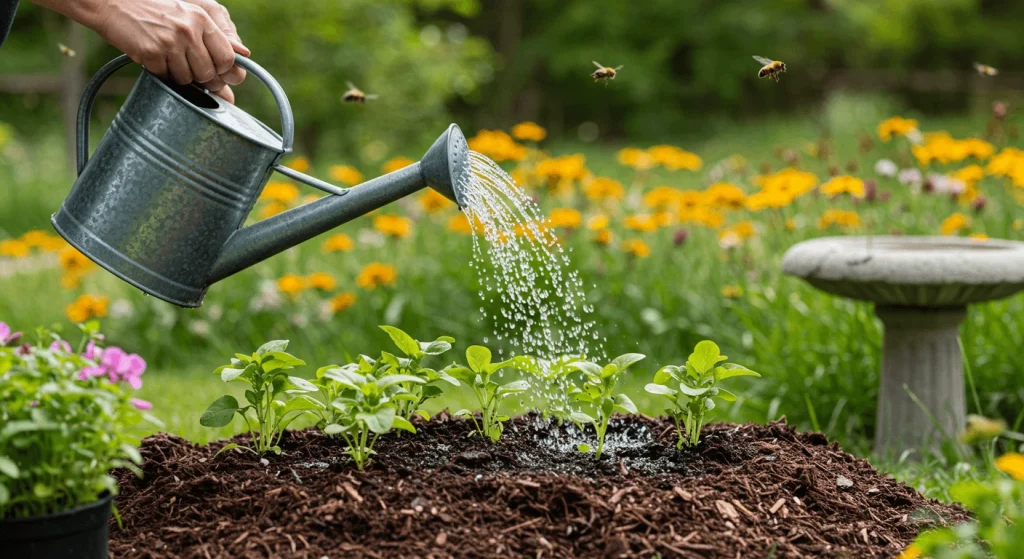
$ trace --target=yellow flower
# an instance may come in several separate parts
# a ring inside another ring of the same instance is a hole
[[[68,245],[58,253],[58,262],[65,273],[69,274],[80,275],[94,268],[97,265],[72,246]]]
[[[636,214],[625,217],[624,224],[626,228],[640,232],[652,232],[658,230],[658,224],[652,216],[648,214]]]
[[[635,148],[628,147],[619,150],[617,153],[617,158],[620,164],[630,167],[636,170],[645,170],[654,166],[655,162],[647,151]]]
[[[863,180],[847,175],[842,175],[834,177],[822,185],[821,189],[823,193],[829,196],[836,196],[846,193],[856,198],[863,198],[865,195],[865,186]]]
[[[970,414],[967,417],[967,425],[960,437],[960,441],[968,444],[987,441],[995,438],[1003,434],[1007,428],[1006,422],[1000,419],[991,419],[980,415]]]
[[[374,262],[365,266],[356,278],[357,285],[365,289],[372,290],[381,285],[395,285],[397,277],[397,272],[394,266],[378,262]]]
[[[738,186],[728,183],[716,183],[705,190],[704,194],[707,201],[712,204],[728,208],[739,209],[744,207],[746,199],[746,193]]]
[[[329,302],[329,307],[332,314],[346,309],[350,307],[355,303],[356,299],[355,295],[350,292],[343,292],[333,297]]]
[[[666,145],[660,145],[649,148],[647,152],[653,162],[661,165],[670,171],[674,171],[683,169],[692,171],[696,171],[702,168],[703,163],[700,157],[692,153],[677,147]]]
[[[266,219],[282,213],[288,209],[286,205],[280,202],[275,201],[262,205],[258,214],[259,219]]]
[[[651,250],[647,244],[641,239],[630,239],[623,242],[621,248],[625,252],[639,258],[644,258],[650,255]]]
[[[25,233],[20,237],[21,241],[30,247],[38,248],[41,250],[48,252],[59,250],[66,245],[65,241],[61,238],[46,231],[40,230],[33,230]]]
[[[108,311],[108,297],[89,294],[83,294],[65,308],[65,313],[69,320],[75,323],[82,323],[94,318],[100,318],[106,316]]]
[[[329,168],[329,175],[332,180],[352,186],[359,184],[363,181],[363,175],[354,167],[346,165],[334,165]]]
[[[899,116],[895,116],[880,123],[877,128],[878,135],[883,141],[888,142],[894,135],[899,136],[905,136],[912,131],[918,129],[918,122],[913,119],[905,119]]]
[[[606,230],[609,224],[609,217],[605,214],[596,214],[587,219],[587,228],[591,230],[597,231]]]
[[[382,171],[386,174],[396,171],[413,164],[415,161],[406,157],[395,157],[385,162],[382,166]]]
[[[324,291],[333,291],[337,286],[337,282],[333,276],[324,272],[316,272],[306,277],[306,281],[310,287]]]
[[[905,549],[900,553],[896,559],[917,559],[921,558],[922,554],[921,550],[915,545],[911,544]]]
[[[785,226],[788,231],[792,231],[796,229],[796,221],[792,218],[788,218],[787,220],[786,218]]]
[[[752,211],[756,211],[766,208],[781,208],[789,205],[798,197],[814,189],[817,184],[818,178],[812,173],[793,168],[785,168],[773,174],[757,176],[753,181],[761,187],[761,191],[749,196],[746,201],[746,208]]]
[[[677,206],[681,203],[682,192],[678,189],[671,187],[662,185],[658,186],[644,194],[642,202],[646,207],[654,209],[661,208],[671,208]]]
[[[560,227],[569,228],[577,228],[581,226],[582,222],[582,216],[577,210],[570,208],[557,208],[552,210],[549,216],[548,221],[549,226],[556,228]]]
[[[942,235],[953,235],[970,226],[970,219],[962,213],[958,212],[946,218],[941,225],[941,231]]]
[[[308,159],[302,156],[299,156],[292,159],[287,165],[289,167],[297,171],[304,173],[308,171],[310,167],[310,163]]]
[[[1012,223],[1012,226],[1015,231],[1019,231],[1023,229],[1024,229],[1024,219],[1018,218],[1019,219],[1015,219]]]
[[[719,236],[720,242],[725,237],[731,235],[735,236],[736,239],[740,241],[756,236],[756,232],[754,224],[752,221],[746,220],[747,221],[742,221],[720,231]]]
[[[307,280],[300,276],[293,274],[286,274],[278,279],[276,283],[279,290],[291,296],[296,296],[309,287]]]
[[[986,166],[985,171],[988,175],[1000,177],[1010,177],[1020,170],[1024,170],[1024,150],[1012,147],[1004,148],[990,160]]]
[[[853,230],[861,227],[861,221],[857,212],[833,209],[829,209],[820,217],[818,225],[819,229],[824,230],[834,226],[847,230]]]
[[[619,200],[623,199],[625,195],[625,191],[621,183],[611,178],[600,177],[596,177],[584,186],[584,192],[588,198],[595,201],[599,201],[609,199],[615,199]]]
[[[31,247],[26,243],[20,240],[14,239],[9,239],[0,241],[0,256],[6,256],[14,258],[20,258],[28,256],[31,251]]]
[[[314,194],[308,194],[302,197],[302,204],[306,204],[314,202],[320,199],[322,197],[321,196]]]
[[[404,217],[393,215],[382,214],[373,217],[373,227],[382,234],[395,238],[402,238],[406,237],[411,233],[412,225],[412,221]]]
[[[323,252],[329,253],[340,252],[346,252],[351,251],[354,245],[352,238],[345,234],[341,233],[337,233],[325,240],[321,246]]]
[[[1010,452],[996,459],[995,464],[996,468],[1003,472],[1008,474],[1016,480],[1024,480],[1024,455],[1014,452]]]
[[[483,225],[478,219],[474,217],[474,223],[471,225],[469,220],[466,214],[460,212],[459,214],[451,217],[447,223],[447,228],[451,231],[467,235],[472,234],[474,231],[478,233],[483,232]]]
[[[546,136],[546,130],[542,127],[535,123],[527,121],[515,125],[512,129],[512,134],[516,139],[525,141],[538,142],[542,141]]]
[[[994,152],[994,146],[987,142],[976,138],[969,138],[962,140],[955,139],[946,132],[926,133],[924,145],[912,146],[912,153],[921,165],[926,166],[933,161],[944,164],[958,162],[970,157],[981,160],[988,159]]]
[[[258,200],[270,200],[286,204],[296,200],[300,194],[298,187],[291,183],[276,181],[272,181],[267,184],[260,195]]]
[[[987,234],[981,233],[975,233],[968,235],[968,238],[977,241],[986,241],[990,238]]]
[[[721,292],[723,296],[729,299],[736,299],[743,295],[743,290],[738,286],[734,286],[731,285],[722,287]]]
[[[602,229],[597,231],[594,237],[594,240],[597,244],[605,246],[609,245],[613,241],[614,235],[610,230],[606,229]]]
[[[503,131],[497,130],[480,130],[477,135],[467,140],[469,149],[481,153],[497,162],[512,161],[519,161],[526,158],[527,152],[525,147],[515,142],[512,137]]]
[[[590,173],[585,164],[585,157],[581,154],[573,154],[554,158],[550,158],[539,162],[535,169],[535,175],[546,182],[548,187],[555,188],[560,186],[571,185],[572,182],[584,179]]]
[[[443,195],[432,189],[428,189],[418,197],[418,202],[420,206],[425,212],[432,213],[438,212],[454,205],[454,203]]]
[[[724,215],[713,208],[705,206],[698,206],[696,207],[683,207],[678,214],[678,218],[681,223],[696,223],[711,228],[716,228],[721,226],[724,221]]]

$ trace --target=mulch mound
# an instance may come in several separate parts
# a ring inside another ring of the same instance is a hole
[[[362,473],[346,462],[342,444],[313,430],[287,433],[282,456],[263,460],[235,450],[213,458],[225,441],[202,447],[163,433],[143,441],[144,478],[120,471],[121,494],[116,500],[125,528],[111,527],[111,557],[253,558],[258,557],[344,558],[443,557],[661,557],[714,558],[895,557],[924,527],[967,520],[964,509],[927,499],[815,433],[799,433],[782,422],[765,425],[715,424],[706,428],[699,447],[677,452],[670,422],[634,417],[612,420],[605,455],[599,463],[574,449],[584,440],[573,426],[553,426],[532,415],[511,421],[498,445],[471,434],[471,423],[442,416],[419,426],[418,434],[381,437],[374,462]]]

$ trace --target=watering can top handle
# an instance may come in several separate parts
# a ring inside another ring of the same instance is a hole
[[[79,174],[83,171],[88,159],[88,125],[95,99],[103,83],[118,70],[132,62],[128,55],[120,55],[103,66],[90,80],[84,90],[77,117],[77,169]],[[294,136],[294,123],[292,111],[286,93],[274,77],[262,67],[250,59],[235,53],[236,64],[255,76],[269,89],[274,98],[280,112],[282,131],[282,148],[284,153],[291,153]]]

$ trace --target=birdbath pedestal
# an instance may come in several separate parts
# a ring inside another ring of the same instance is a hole
[[[942,437],[954,437],[964,429],[966,409],[962,357],[958,342],[959,328],[969,304],[1007,297],[1024,288],[1024,243],[1000,240],[978,240],[950,237],[875,236],[871,237],[828,237],[801,242],[788,250],[783,260],[784,272],[802,278],[820,290],[842,296],[875,303],[875,312],[884,325],[882,367],[875,436],[875,453],[887,455],[938,443]]]

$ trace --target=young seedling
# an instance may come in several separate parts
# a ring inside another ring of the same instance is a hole
[[[265,343],[253,355],[236,354],[229,364],[215,370],[224,382],[245,382],[250,386],[245,392],[246,405],[242,407],[235,397],[227,394],[214,401],[201,416],[200,425],[216,428],[228,425],[237,413],[245,422],[252,439],[252,447],[232,443],[221,449],[218,453],[235,448],[241,448],[260,455],[270,452],[280,454],[279,440],[287,426],[297,418],[324,409],[324,404],[303,393],[317,392],[317,387],[304,379],[288,375],[287,371],[306,364],[301,360],[285,352],[288,340],[278,340]]]
[[[415,377],[423,382],[401,382],[401,387],[413,397],[403,398],[397,402],[397,412],[400,417],[410,421],[413,414],[419,415],[426,420],[430,419],[429,414],[420,408],[425,401],[440,396],[443,390],[434,383],[441,380],[455,386],[460,386],[459,382],[448,373],[447,369],[437,370],[421,366],[423,359],[429,356],[438,356],[451,349],[454,338],[447,336],[442,336],[431,342],[419,342],[400,329],[385,325],[379,327],[386,332],[405,357],[399,357],[387,352],[381,354],[380,363],[389,366],[388,374],[397,374]]]
[[[646,385],[645,390],[649,393],[667,398],[670,403],[669,412],[675,421],[678,437],[677,448],[697,445],[702,427],[711,418],[706,414],[715,408],[714,398],[729,402],[734,402],[738,398],[732,393],[718,386],[719,382],[732,377],[747,376],[759,377],[759,374],[740,365],[728,363],[718,365],[727,360],[715,343],[706,340],[698,343],[684,366],[667,365],[655,373],[654,382]]]
[[[612,394],[618,380],[630,366],[645,358],[642,354],[630,353],[619,356],[603,367],[589,361],[577,361],[568,366],[584,374],[583,386],[573,386],[568,393],[578,402],[591,405],[594,415],[579,411],[572,412],[569,417],[579,426],[590,424],[594,426],[598,439],[595,460],[599,460],[603,451],[606,431],[612,414],[616,411],[631,414],[638,413],[636,406],[626,394]],[[586,444],[581,444],[578,449],[582,452],[591,452],[591,447]]]
[[[520,366],[529,366],[529,358],[520,357],[496,363],[491,363],[492,355],[488,348],[474,345],[469,347],[466,352],[468,367],[452,367],[447,370],[449,374],[467,383],[472,389],[480,405],[481,411],[481,419],[479,423],[471,410],[462,409],[453,414],[458,417],[468,416],[473,420],[477,433],[490,438],[492,442],[497,442],[504,430],[504,423],[510,416],[498,414],[502,401],[509,397],[529,390],[531,384],[526,380],[519,380],[500,385],[494,379],[495,373],[506,368]]]
[[[415,428],[408,420],[398,415],[398,403],[409,401],[410,393],[401,388],[402,384],[424,384],[424,380],[411,375],[397,374],[387,374],[378,377],[371,372],[364,374],[357,371],[369,364],[362,361],[359,365],[327,369],[322,377],[334,382],[339,393],[330,405],[336,412],[332,417],[332,422],[324,426],[323,430],[326,435],[339,435],[347,442],[346,452],[360,471],[364,468],[374,453],[373,447],[380,435],[395,429],[416,433]]]

